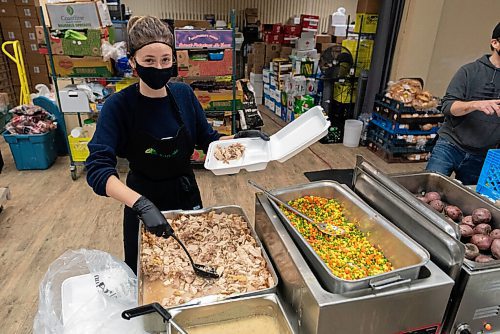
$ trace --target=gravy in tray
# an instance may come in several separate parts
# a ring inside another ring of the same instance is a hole
[[[204,325],[183,328],[190,334],[253,334],[257,333],[276,334],[280,334],[280,327],[278,324],[276,319],[270,316],[264,315],[258,315],[250,317],[242,318],[227,321]]]

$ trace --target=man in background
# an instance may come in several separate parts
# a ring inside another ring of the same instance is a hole
[[[427,171],[439,172],[448,176],[455,172],[456,178],[466,185],[477,184],[486,155],[488,150],[497,147],[500,142],[500,23],[494,28],[490,42],[491,54],[485,55],[474,62],[462,66],[453,77],[443,98],[442,109],[445,115],[445,121],[439,132],[439,136],[426,168]]]

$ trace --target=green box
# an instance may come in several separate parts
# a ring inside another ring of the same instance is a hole
[[[304,96],[297,97],[295,100],[294,109],[295,118],[296,118],[314,106],[314,99],[313,97],[308,95],[304,95]]]
[[[102,56],[101,47],[103,41],[107,41],[111,44],[115,43],[114,42],[114,29],[110,27],[99,29],[89,29],[81,31],[77,31],[83,34],[88,38],[82,41],[65,38],[61,38],[62,42],[63,54],[71,56]]]

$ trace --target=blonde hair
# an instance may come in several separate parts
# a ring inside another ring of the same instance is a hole
[[[157,42],[166,44],[173,48],[174,39],[167,23],[154,16],[146,15],[148,16],[134,16],[129,19],[127,26],[128,42],[127,44],[130,55],[133,56],[136,51],[144,46]]]

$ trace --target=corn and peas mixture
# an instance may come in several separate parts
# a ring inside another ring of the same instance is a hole
[[[350,221],[344,216],[344,208],[337,200],[313,196],[305,196],[287,203],[318,223],[322,222],[340,227],[346,232],[341,236],[332,236],[324,234],[307,221],[297,216],[283,207],[282,210],[294,226],[329,268],[335,276],[347,280],[355,280],[379,274],[393,270],[393,266],[380,250],[367,240],[367,235],[359,230],[356,226],[356,222]]]

